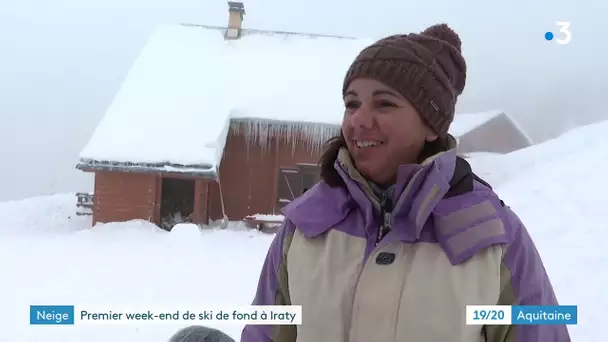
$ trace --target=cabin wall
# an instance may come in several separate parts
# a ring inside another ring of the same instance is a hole
[[[95,172],[94,204],[93,225],[99,222],[104,223],[108,222],[127,221],[135,219],[141,219],[153,222],[158,224],[159,201],[156,201],[158,188],[158,177],[154,174],[143,174],[116,172]]]
[[[219,172],[223,198],[227,216],[232,220],[240,220],[248,214],[263,212],[272,206],[273,175],[272,171],[276,154],[276,147],[272,142],[263,148],[258,143],[248,144],[244,135],[232,133],[228,136]],[[210,194],[211,198],[210,209],[210,218],[214,220],[222,218],[220,190],[218,184],[210,184]]]
[[[220,165],[220,177],[227,217],[232,221],[242,220],[245,216],[255,214],[280,214],[280,209],[277,204],[278,179],[280,167],[295,167],[299,163],[317,164],[320,157],[320,150],[311,148],[303,139],[288,140],[286,136],[273,137],[266,145],[262,146],[256,142],[248,142],[244,135],[231,131],[228,137],[222,161]],[[208,183],[210,197],[209,210],[211,220],[216,220],[222,218],[222,213],[219,187],[217,183]]]
[[[317,164],[322,150],[313,147],[302,137],[290,140],[284,135],[272,138],[263,146],[256,142],[248,141],[244,135],[231,131],[228,136],[220,169],[220,178],[226,213],[231,221],[241,221],[245,216],[255,214],[281,214],[277,194],[279,186],[280,169],[287,167],[296,168],[298,164]],[[97,172],[95,176],[95,190],[93,224],[97,222],[111,222],[141,219],[160,224],[160,211],[163,177],[175,177],[166,175],[115,172]],[[208,219],[217,220],[223,218],[219,184],[215,181],[198,179],[195,185],[195,211],[192,218],[198,223],[207,223]]]
[[[197,179],[195,182],[194,201],[194,209],[192,218],[192,222],[198,224],[202,223],[204,224],[208,223],[209,213],[209,190],[208,183],[201,179]]]
[[[106,223],[111,222],[119,222],[137,219],[147,220],[158,225],[161,221],[162,179],[167,178],[185,178],[192,179],[192,177],[181,177],[177,175],[153,174],[114,172],[95,172],[94,208],[93,213],[93,226],[98,222]],[[195,179],[194,200],[194,211],[192,217],[194,223],[207,223],[209,216],[209,188],[208,181],[201,179]]]

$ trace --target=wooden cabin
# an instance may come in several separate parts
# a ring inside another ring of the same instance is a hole
[[[341,86],[344,74],[355,57],[370,41],[347,38],[291,33],[248,30],[241,28],[245,6],[231,2],[229,6],[229,23],[227,28],[192,25],[165,25],[156,30],[133,65],[110,106],[81,154],[77,169],[95,174],[93,200],[82,198],[92,210],[93,223],[145,219],[167,228],[178,222],[208,223],[226,216],[233,222],[254,214],[280,214],[280,208],[318,181],[318,163],[323,143],[338,132],[343,113]]]
[[[79,194],[79,208],[90,209],[93,224],[138,219],[148,220],[167,229],[180,222],[204,224],[227,216],[230,221],[239,221],[250,215],[280,214],[281,208],[314,184],[319,178],[318,162],[324,142],[338,133],[344,110],[341,91],[344,74],[355,57],[371,40],[280,32],[248,30],[242,28],[244,9],[242,3],[230,2],[227,28],[195,25],[166,25],[156,30],[136,60],[88,143],[82,150],[77,168],[94,174],[94,194]]]
[[[82,170],[95,173],[95,185],[92,203],[93,223],[123,221],[135,219],[145,219],[162,226],[163,222],[177,213],[189,222],[206,224],[210,221],[223,218],[222,200],[225,213],[231,221],[239,221],[252,214],[279,214],[282,207],[314,185],[319,179],[318,163],[322,138],[314,145],[306,136],[306,132],[293,136],[286,133],[268,135],[266,143],[253,142],[243,127],[250,125],[245,120],[231,123],[218,174],[208,174],[204,171],[162,171],[163,165],[125,165],[97,163],[93,161],[82,161],[77,167]],[[335,126],[327,126],[328,133],[337,131]],[[268,123],[278,127],[281,123]],[[174,224],[182,220],[174,218]],[[300,126],[305,129],[305,124]]]

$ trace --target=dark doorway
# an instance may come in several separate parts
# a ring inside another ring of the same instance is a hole
[[[160,209],[161,217],[161,227],[167,230],[171,230],[177,223],[192,222],[191,217],[194,211],[195,181],[187,179],[167,178],[162,178],[161,203]]]

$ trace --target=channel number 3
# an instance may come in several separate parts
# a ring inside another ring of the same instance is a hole
[[[556,39],[556,42],[563,45],[568,44],[571,40],[572,36],[572,32],[570,30],[570,22],[562,21],[557,21],[556,24],[560,28],[559,32],[563,34],[563,38],[559,39]]]

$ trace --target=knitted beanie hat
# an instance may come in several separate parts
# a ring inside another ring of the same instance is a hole
[[[405,35],[393,35],[380,40],[362,50],[348,70],[343,85],[343,95],[352,81],[357,78],[372,78],[396,90],[410,102],[425,122],[438,136],[442,137],[446,135],[454,118],[457,98],[463,92],[466,78],[466,63],[461,53],[461,42],[459,36],[446,24],[438,24],[430,27],[419,34],[413,33]]]

